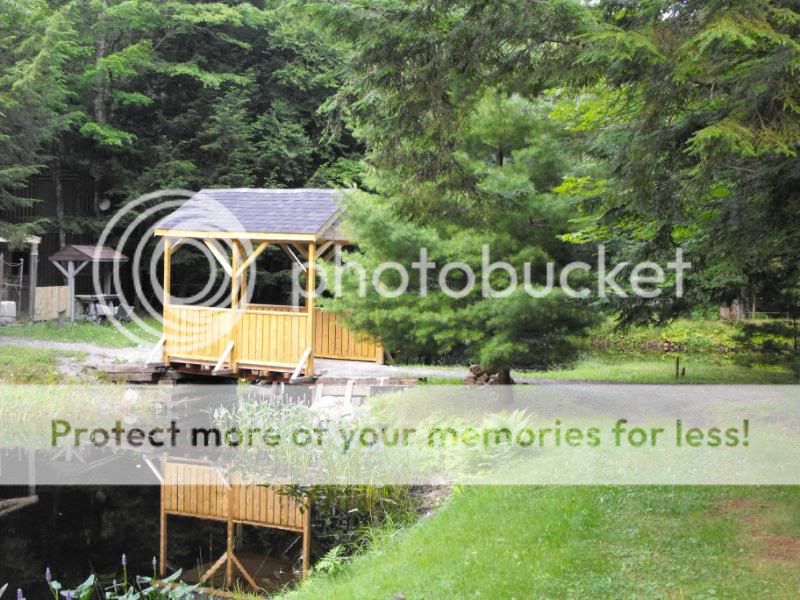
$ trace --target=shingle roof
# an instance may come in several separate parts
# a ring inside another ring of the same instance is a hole
[[[338,194],[337,190],[319,189],[204,189],[197,193],[157,225],[158,230],[170,230],[220,232],[307,234],[315,235],[334,218],[339,209],[337,201]]]
[[[107,246],[85,245],[68,245],[63,248],[49,257],[49,261],[84,261],[107,262],[123,262],[129,260],[126,256],[115,249]]]

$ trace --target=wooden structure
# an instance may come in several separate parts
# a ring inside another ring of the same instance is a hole
[[[181,368],[195,368],[212,374],[297,379],[301,374],[312,375],[315,357],[383,362],[383,347],[374,340],[350,332],[332,315],[315,308],[316,261],[332,254],[336,245],[348,243],[340,228],[340,213],[335,190],[210,189],[199,192],[156,226],[155,234],[164,238],[164,335],[151,356],[151,363],[160,355],[165,364]],[[170,293],[172,256],[186,240],[200,240],[220,264],[230,282],[231,296],[227,307],[190,306],[173,303]],[[306,301],[304,306],[286,306],[251,304],[247,296],[247,273],[255,273],[255,261],[271,244],[280,247],[306,271]]]
[[[75,279],[82,269],[91,263],[110,264],[125,262],[129,259],[124,255],[111,247],[91,245],[67,245],[48,258],[62,273],[66,277],[69,290],[69,319],[74,322],[76,298],[75,289]],[[106,269],[104,283],[104,294],[111,296],[111,272]]]
[[[284,530],[302,534],[302,577],[307,576],[310,559],[310,537],[311,509],[307,498],[300,499],[286,494],[278,487],[247,483],[235,475],[227,475],[213,465],[204,462],[185,459],[169,459],[163,457],[160,470],[149,464],[161,481],[160,542],[160,555],[159,570],[161,578],[166,576],[168,540],[168,516],[173,515],[225,522],[227,526],[226,550],[200,578],[200,583],[205,584],[220,568],[225,567],[225,586],[229,588],[234,584],[234,569],[238,570],[246,581],[256,590],[260,587],[236,555],[234,544],[234,530],[237,525],[247,525]]]
[[[33,320],[36,313],[36,301],[37,281],[39,250],[39,246],[41,242],[41,238],[36,236],[29,236],[24,242],[29,245],[28,282],[28,311],[29,319]],[[5,281],[6,279],[3,267],[5,263],[5,247],[0,250],[0,300],[3,299],[3,295],[5,290]],[[8,240],[4,238],[0,238],[0,244],[9,245]]]

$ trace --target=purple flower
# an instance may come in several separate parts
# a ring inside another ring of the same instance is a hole
[[[69,589],[66,593],[66,600],[73,600],[72,592]]]
[[[45,579],[48,584],[52,581],[52,576],[49,567],[47,567],[46,570],[45,575]]]
[[[123,567],[126,567],[127,565],[127,558],[125,554],[123,552],[121,559],[121,563]]]
[[[157,560],[155,556],[154,556],[152,560],[152,565],[154,569],[156,568],[157,564]]]
[[[22,590],[19,587],[17,590],[17,600],[24,600],[24,598]]]

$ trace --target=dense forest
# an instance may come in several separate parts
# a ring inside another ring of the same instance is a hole
[[[2,235],[14,240],[32,231],[98,230],[104,222],[101,201],[117,208],[141,194],[164,188],[237,187],[359,187],[347,200],[361,252],[348,258],[365,263],[416,260],[416,249],[425,245],[434,260],[480,264],[482,244],[513,265],[531,262],[538,282],[548,261],[560,263],[594,256],[600,243],[616,261],[668,261],[680,246],[693,265],[685,296],[674,294],[675,281],[664,282],[662,296],[577,302],[558,293],[539,299],[521,293],[489,300],[476,294],[454,299],[437,292],[436,278],[426,283],[433,293],[390,299],[370,295],[329,302],[332,308],[355,311],[352,324],[381,336],[408,357],[461,354],[486,364],[547,363],[569,354],[568,334],[583,331],[602,310],[617,315],[623,323],[664,320],[748,295],[797,320],[800,291],[800,57],[800,4],[795,0],[644,0],[452,1],[210,2],[179,0],[2,0],[0,31],[0,212],[30,201],[19,194],[34,173],[84,172],[95,181],[95,218],[2,225]]]

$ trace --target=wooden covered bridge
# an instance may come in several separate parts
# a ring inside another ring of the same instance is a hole
[[[341,213],[336,190],[310,189],[207,189],[199,192],[157,225],[155,234],[164,238],[164,334],[159,348],[165,364],[178,368],[204,371],[216,375],[276,378],[296,378],[302,375],[314,375],[314,357],[383,362],[383,348],[377,341],[349,331],[334,316],[315,307],[313,293],[316,283],[315,261],[331,258],[336,246],[350,243],[341,231]],[[230,301],[223,307],[197,306],[174,303],[170,293],[172,255],[188,240],[198,240],[207,247],[223,269],[230,284]],[[256,276],[255,261],[271,244],[280,247],[306,270],[306,299],[304,305],[270,305],[249,303],[248,276]]]

